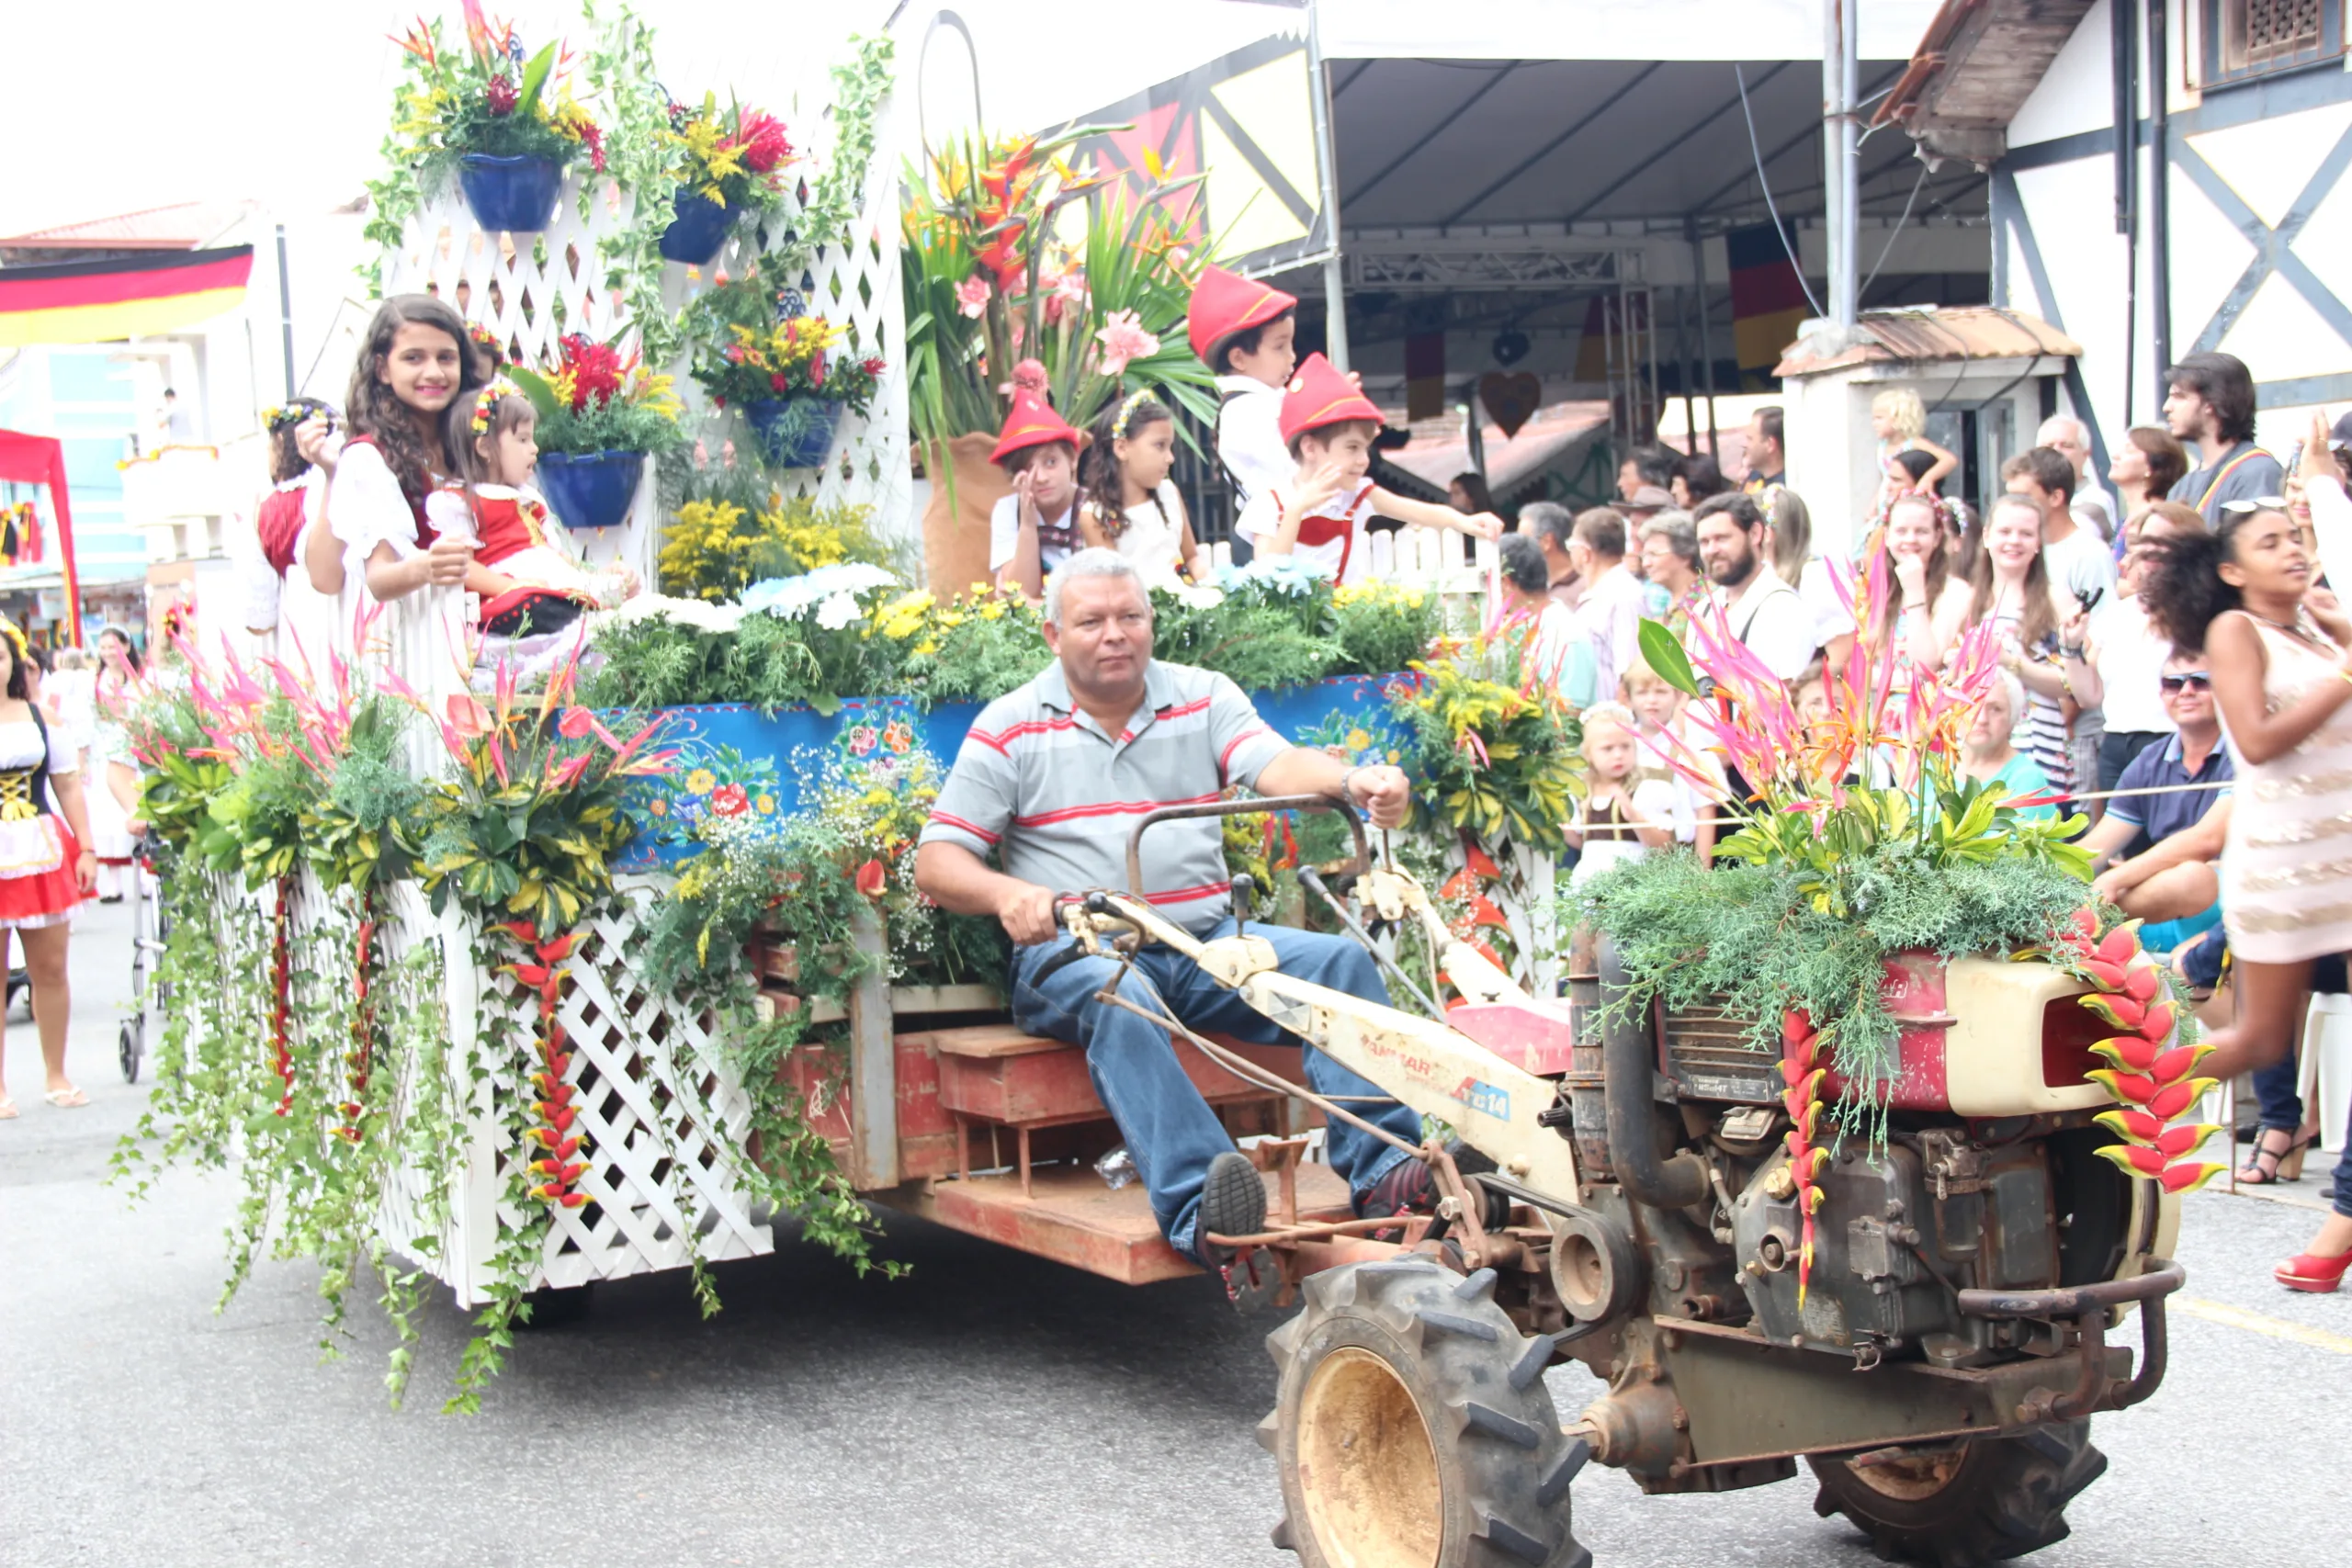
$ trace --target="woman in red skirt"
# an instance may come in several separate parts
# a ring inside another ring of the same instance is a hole
[[[12,931],[24,951],[45,1067],[44,1100],[62,1110],[85,1106],[88,1099],[66,1076],[64,1064],[70,1008],[67,963],[70,921],[96,885],[97,858],[90,849],[82,781],[70,739],[51,732],[29,695],[23,633],[0,619],[0,974],[7,968],[7,938]],[[0,1083],[0,1120],[15,1118],[18,1111]]]

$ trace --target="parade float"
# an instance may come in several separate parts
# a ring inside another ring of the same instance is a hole
[[[629,565],[648,585],[554,663],[527,664],[469,626],[458,595],[428,592],[375,609],[333,650],[186,638],[134,722],[167,870],[153,1111],[121,1161],[142,1180],[175,1159],[236,1164],[245,1181],[230,1286],[262,1255],[318,1258],[332,1346],[350,1292],[368,1279],[408,1341],[420,1292],[435,1280],[481,1317],[452,1403],[470,1408],[517,1322],[598,1280],[684,1269],[715,1311],[706,1265],[768,1251],[783,1217],[862,1269],[879,1259],[866,1205],[968,1170],[986,1077],[916,1032],[1001,1020],[1004,942],[992,924],[943,915],[912,890],[913,839],[973,716],[1047,661],[1035,605],[980,583],[934,594],[912,521],[909,397],[958,412],[913,425],[952,445],[955,421],[1001,417],[974,364],[1025,343],[1076,406],[1149,386],[1211,409],[1180,344],[1187,280],[1206,255],[1167,212],[1182,184],[1108,188],[1047,146],[980,141],[896,166],[889,40],[848,39],[791,123],[712,91],[675,104],[657,84],[654,36],[632,13],[589,7],[582,38],[538,43],[469,7],[457,38],[422,20],[401,41],[408,71],[373,206],[382,292],[429,291],[453,303],[540,408],[541,478],[593,562]],[[1478,639],[1472,574],[1344,589],[1280,566],[1157,596],[1159,655],[1229,673],[1284,733],[1369,761],[1498,749],[1490,787],[1557,801],[1573,784],[1574,721],[1517,679],[1511,648]],[[1426,811],[1411,852],[1450,882],[1449,908],[1487,947],[1534,963],[1532,900],[1502,912],[1476,871],[1515,852],[1466,790]],[[537,226],[488,227],[461,177],[479,150],[553,136],[581,147]],[[1317,919],[1295,872],[1336,852],[1329,826],[1270,816],[1234,826],[1231,855],[1285,919]],[[907,333],[899,244],[925,238],[992,290],[986,309]],[[1183,1271],[1144,1217],[1043,1246],[1133,1279]],[[1033,1162],[1059,1180],[1076,1157],[1075,1108],[1053,1101]],[[1425,688],[1412,667],[1454,643],[1480,648],[1484,674]],[[1092,1099],[1057,1060],[1053,1094]],[[1227,1093],[1272,1131],[1264,1094]],[[1518,834],[1536,864],[1559,836]]]
[[[593,344],[683,390],[693,443],[652,443],[623,518],[588,547],[653,585],[550,665],[526,668],[469,626],[455,596],[431,592],[371,611],[345,647],[303,660],[186,637],[133,720],[170,914],[152,1109],[118,1163],[144,1183],[174,1161],[233,1167],[244,1193],[232,1232],[230,1293],[263,1257],[314,1259],[331,1351],[355,1291],[377,1295],[397,1329],[390,1382],[409,1383],[419,1313],[435,1285],[476,1314],[448,1408],[476,1409],[519,1327],[600,1280],[684,1270],[707,1312],[719,1309],[709,1265],[775,1247],[786,1221],[852,1267],[888,1274],[890,1209],[1134,1283],[1194,1271],[1161,1241],[1078,1052],[1006,1022],[993,923],[944,914],[913,886],[914,840],[978,707],[1043,665],[1036,611],[1017,592],[958,584],[952,550],[917,552],[908,429],[951,494],[956,441],[1009,392],[988,367],[1051,341],[1038,371],[1073,404],[1184,379],[1161,349],[1201,253],[1151,230],[1154,190],[1094,188],[1089,175],[1021,143],[972,142],[902,173],[883,153],[894,77],[888,40],[852,40],[798,124],[673,103],[657,84],[653,39],[629,12],[590,13],[577,84],[469,8],[462,46],[419,28],[392,170],[377,188],[386,292],[427,288],[456,304],[511,363],[550,367],[550,390]],[[1993,674],[1989,642],[1920,676],[1864,645],[1832,676],[1835,717],[1808,724],[1785,689],[1702,616],[1690,652],[1654,625],[1649,663],[1749,786],[1717,873],[1664,852],[1555,899],[1550,859],[1583,788],[1576,716],[1522,674],[1521,630],[1495,625],[1459,579],[1379,581],[1338,590],[1281,564],[1155,594],[1157,653],[1223,671],[1299,743],[1413,775],[1416,818],[1374,862],[1360,823],[1304,800],[1189,805],[1224,817],[1253,915],[1345,928],[1375,943],[1398,1006],[1297,989],[1236,935],[1204,943],[1136,895],[1096,889],[1061,911],[1080,952],[1144,941],[1193,953],[1220,985],[1421,1112],[1438,1213],[1361,1221],[1314,1138],[1347,1109],[1299,1087],[1296,1058],[1166,1021],[1187,1072],[1269,1179],[1269,1227],[1234,1248],[1222,1282],[1238,1305],[1302,1304],[1271,1339],[1285,1518],[1275,1539],[1317,1563],[1587,1562],[1570,1519],[1569,1483],[1589,1460],[1629,1470],[1645,1492],[1725,1491],[1793,1475],[1804,1459],[1884,1553],[1988,1562],[2065,1533],[2064,1505],[2102,1469],[2090,1416],[2144,1400],[2163,1377],[2177,1199],[2214,1168],[2196,1160],[2204,1082],[2170,979],[2090,903],[2066,824],[2041,824],[1956,773],[1956,734]],[[496,91],[504,62],[594,139],[537,233],[475,222],[409,92]],[[707,188],[729,148],[759,143],[777,201]],[[1564,1425],[1541,1372],[1574,1359],[1608,1386]],[[966,276],[900,247],[976,224]],[[717,205],[715,261],[674,227]],[[1874,626],[1883,554],[1849,590]],[[1152,275],[1115,290],[1089,269],[1115,262]],[[2137,1362],[2108,1332],[2136,1310]]]

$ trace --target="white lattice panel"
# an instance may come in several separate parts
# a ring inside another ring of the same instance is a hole
[[[693,1249],[708,1261],[746,1257],[772,1250],[769,1226],[752,1222],[748,1197],[734,1181],[735,1160],[749,1130],[750,1100],[724,1070],[709,1017],[652,990],[630,961],[641,912],[659,885],[636,878],[619,906],[585,924],[558,1014],[566,1034],[587,1170],[577,1186],[591,1201],[579,1209],[557,1212],[532,1285],[571,1286],[687,1265]],[[440,1256],[430,1268],[468,1307],[482,1299],[503,1216],[510,1225],[523,1217],[504,1207],[508,1162],[530,1154],[514,1147],[494,1122],[490,1097],[475,1093]],[[413,888],[404,887],[400,942],[444,941],[452,1072],[462,1083],[486,1017],[492,1030],[536,1030],[537,1002],[508,976],[476,965],[469,925],[424,918]],[[407,1170],[387,1202],[385,1238],[398,1246],[418,1233],[428,1198],[414,1170]],[[514,1072],[502,1033],[492,1047],[503,1077]]]
[[[800,201],[831,156],[831,121],[805,115],[795,129],[818,140],[812,154],[793,166],[794,188],[782,209],[759,225],[743,222],[710,269],[666,263],[662,298],[673,311],[763,254],[773,266],[788,253],[806,252],[808,259],[782,282],[801,289],[808,310],[849,326],[859,354],[879,355],[888,364],[867,417],[844,417],[825,466],[774,474],[786,493],[872,506],[875,531],[885,539],[909,542],[917,536],[908,445],[908,412],[894,107],[887,103],[865,185],[865,206],[842,237],[801,234]],[[477,228],[454,185],[419,212],[382,271],[389,292],[431,292],[455,305],[469,322],[482,323],[525,365],[551,364],[559,338],[572,331],[608,340],[629,328],[627,304],[608,287],[600,242],[633,223],[637,199],[671,202],[673,192],[622,193],[612,179],[592,175],[582,218],[580,175],[573,173],[548,231],[537,236],[488,233]],[[628,524],[582,541],[594,561],[626,560],[650,580],[662,522],[653,502],[654,472],[650,464]],[[752,461],[756,441],[735,412],[712,419],[684,356],[668,367],[715,462],[731,440],[741,461]],[[743,83],[739,90],[756,99],[771,84]],[[830,63],[812,52],[809,65]]]

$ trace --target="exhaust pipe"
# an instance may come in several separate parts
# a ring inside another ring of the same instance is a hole
[[[1611,942],[1604,938],[1599,947],[1607,1125],[1611,1158],[1624,1192],[1634,1201],[1657,1209],[1680,1209],[1698,1205],[1710,1198],[1711,1187],[1705,1164],[1686,1151],[1662,1160],[1657,1152],[1653,1090],[1657,1055],[1647,1010],[1630,1017],[1616,1006],[1628,990],[1625,974]]]

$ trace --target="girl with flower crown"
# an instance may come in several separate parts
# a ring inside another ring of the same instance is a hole
[[[254,538],[241,542],[239,567],[243,589],[243,625],[255,637],[274,637],[296,647],[280,649],[290,663],[297,662],[295,649],[318,649],[316,616],[295,613],[294,605],[318,602],[304,563],[308,544],[322,514],[328,475],[322,447],[334,422],[334,410],[319,399],[298,397],[265,412],[261,420],[267,438],[270,488],[258,498],[254,510]]]
[[[469,457],[475,479],[460,489],[445,489],[427,499],[427,513],[443,537],[469,537],[476,545],[465,586],[481,600],[480,625],[484,633],[501,637],[554,633],[568,628],[587,609],[615,606],[639,592],[639,580],[625,565],[594,573],[582,563],[567,533],[530,485],[537,457],[536,408],[514,383],[500,376],[469,400]]]
[[[1170,587],[1198,575],[1198,549],[1181,495],[1170,477],[1176,451],[1173,412],[1147,390],[1137,390],[1098,419],[1091,432],[1091,443],[1080,459],[1080,480],[1084,498],[1078,519],[1086,546],[1111,547],[1136,565],[1148,586]]]

